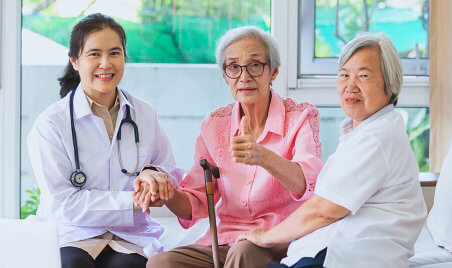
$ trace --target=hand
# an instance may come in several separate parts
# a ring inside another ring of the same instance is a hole
[[[264,148],[256,143],[256,139],[251,133],[248,117],[247,116],[243,116],[240,124],[241,136],[236,137],[232,137],[230,151],[235,162],[242,163],[250,165],[259,165],[262,161],[264,153]]]
[[[170,179],[163,173],[150,170],[144,170],[134,181],[134,189],[135,191],[132,195],[134,204],[141,207],[143,212],[148,214],[150,213],[149,208],[151,206],[155,207],[162,206],[167,201],[173,198],[174,194],[174,188]]]
[[[236,241],[236,242],[244,240],[247,240],[258,246],[266,248],[270,248],[275,246],[274,245],[269,243],[265,242],[267,233],[268,233],[268,230],[262,229],[255,229],[255,230],[243,232],[244,233],[240,234]]]

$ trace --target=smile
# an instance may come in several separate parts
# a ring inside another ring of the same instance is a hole
[[[100,74],[98,75],[94,75],[98,78],[110,78],[114,76],[114,74]]]

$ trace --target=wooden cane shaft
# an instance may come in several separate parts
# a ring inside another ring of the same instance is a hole
[[[220,268],[219,252],[218,243],[217,229],[216,222],[215,210],[214,201],[213,195],[207,195],[208,207],[209,217],[210,229],[212,241],[212,250],[213,254],[214,268]]]

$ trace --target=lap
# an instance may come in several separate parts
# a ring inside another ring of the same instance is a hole
[[[61,257],[62,263],[62,268],[76,268],[80,267],[95,268],[95,267],[100,268],[107,267],[112,268],[119,267],[142,268],[146,266],[147,259],[139,254],[129,254],[121,253],[114,251],[111,247],[107,246],[100,254],[95,260],[84,250],[79,248],[73,247],[64,247],[60,248]]]
[[[195,244],[191,245],[179,247],[169,251],[156,254],[150,258],[147,264],[147,267],[157,267],[161,268],[170,267],[200,267],[198,268],[207,267],[213,267],[213,255],[211,246],[206,246]],[[230,246],[219,246],[219,250],[220,260],[223,264],[227,254]]]

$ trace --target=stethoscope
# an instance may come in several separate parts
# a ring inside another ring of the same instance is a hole
[[[121,121],[116,138],[117,139],[119,160],[121,172],[128,176],[137,176],[141,173],[138,171],[139,161],[139,137],[138,128],[136,124],[132,119],[130,113],[130,107],[126,103],[126,116]],[[137,159],[135,168],[135,172],[128,172],[123,166],[121,155],[120,145],[121,135],[121,129],[124,123],[130,123],[134,130],[135,140],[137,151]],[[76,132],[74,124],[73,111],[73,101],[76,89],[76,88],[72,90],[70,97],[70,107],[71,127],[72,137],[74,150],[74,154],[76,169],[71,175],[70,180],[73,186],[78,187],[82,187],[86,183],[87,179],[86,175],[80,169],[78,150]],[[127,96],[123,95],[127,98]]]

